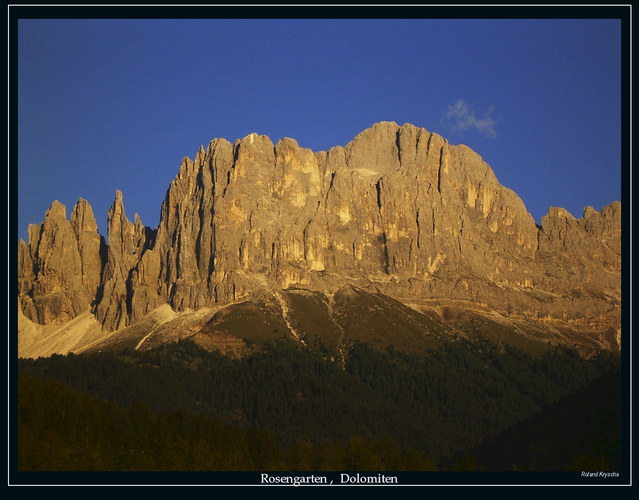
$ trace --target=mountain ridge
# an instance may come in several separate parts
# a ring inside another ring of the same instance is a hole
[[[104,337],[134,325],[167,304],[176,315],[250,300],[256,289],[270,289],[276,298],[279,290],[299,288],[320,293],[329,299],[347,284],[406,303],[423,300],[456,302],[456,309],[478,304],[498,314],[552,327],[557,333],[566,328],[596,344],[595,349],[619,349],[620,336],[621,202],[614,202],[598,211],[588,206],[579,220],[561,208],[551,207],[538,226],[517,194],[500,184],[489,165],[467,146],[454,146],[441,136],[410,124],[380,122],[358,134],[349,144],[314,153],[287,137],[274,144],[268,137],[254,133],[234,142],[216,138],[198,150],[193,160],[185,156],[162,204],[160,222],[155,229],[144,226],[136,213],[132,223],[125,214],[122,194],[119,190],[108,213],[107,240],[99,234],[92,208],[81,198],[67,221],[65,206],[54,200],[42,224],[29,226],[29,242],[18,243],[18,292],[20,313],[35,325],[65,325],[87,311],[100,326]]]

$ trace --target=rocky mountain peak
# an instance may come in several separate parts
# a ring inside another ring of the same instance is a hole
[[[98,229],[95,217],[92,209],[88,202],[84,199],[80,198],[74,207],[72,214],[71,221],[75,234],[77,235],[84,231],[97,232]]]
[[[73,209],[71,222],[66,219],[66,207],[56,200],[46,212],[43,224],[29,226],[29,245],[20,244],[18,263],[19,293],[23,313],[29,318],[43,324],[57,324],[64,323],[72,319],[89,307],[94,298],[99,284],[102,265],[102,242],[91,208],[85,200],[80,199]]]
[[[117,191],[108,215],[108,247],[98,234],[93,213],[87,201],[79,199],[69,223],[63,205],[54,201],[41,225],[29,227],[29,243],[18,244],[20,308],[26,317],[41,324],[67,321],[90,308],[106,332],[125,328],[165,303],[178,312],[239,301],[261,287],[276,290],[299,288],[332,295],[345,285],[375,290],[400,300],[443,299],[477,303],[521,317],[572,320],[593,331],[620,327],[621,204],[616,202],[598,212],[589,206],[579,220],[560,208],[550,208],[539,228],[516,193],[500,184],[489,165],[469,147],[451,145],[445,138],[413,125],[381,122],[358,134],[348,145],[314,153],[288,137],[273,143],[269,137],[253,133],[233,142],[217,138],[197,151],[193,160],[185,156],[162,204],[158,228],[146,228],[136,213],[133,224],[125,215],[122,192]]]
[[[53,223],[58,222],[62,220],[66,220],[66,207],[58,201],[54,200],[45,214],[45,222],[49,222]]]

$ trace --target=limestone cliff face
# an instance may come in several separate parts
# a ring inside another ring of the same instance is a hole
[[[481,157],[465,146],[454,146],[438,135],[412,125],[381,122],[359,134],[349,145],[315,153],[286,138],[273,144],[268,137],[252,134],[233,143],[218,138],[199,150],[193,160],[185,158],[163,201],[159,226],[154,230],[144,227],[137,216],[134,224],[126,218],[120,192],[108,214],[108,252],[101,251],[93,214],[85,201],[69,223],[60,204],[54,203],[40,226],[30,228],[29,244],[19,243],[19,299],[24,316],[41,323],[66,321],[91,306],[105,330],[117,330],[141,318],[164,303],[179,311],[234,301],[263,286],[279,289],[295,287],[332,293],[347,283],[376,290],[397,298],[444,298],[480,302],[501,311],[536,318],[560,317],[584,322],[595,328],[620,328],[621,205],[616,202],[598,212],[588,206],[579,220],[561,209],[552,208],[538,227],[517,194],[501,185]]]
[[[43,223],[29,226],[29,244],[21,240],[18,247],[18,292],[22,310],[26,317],[41,324],[63,324],[89,308],[95,298],[100,282],[105,244],[98,232],[92,209],[86,200],[80,199],[74,208],[70,223],[66,217],[66,208],[55,200],[47,212]]]
[[[117,191],[115,200],[108,213],[108,224],[107,228],[109,242],[107,256],[102,275],[102,284],[95,309],[96,318],[112,331],[129,325],[132,316],[130,303],[131,281],[130,276],[133,269],[137,264],[152,238],[153,232],[143,226],[137,213],[135,217],[135,225],[126,218],[122,201],[122,193]]]

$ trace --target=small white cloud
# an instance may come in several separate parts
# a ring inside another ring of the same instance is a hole
[[[491,116],[494,108],[491,108],[479,118],[476,117],[474,111],[469,107],[467,103],[462,100],[458,100],[454,105],[448,105],[445,115],[448,125],[457,131],[464,131],[470,129],[474,129],[491,138],[496,138],[497,134],[494,127],[496,122]]]

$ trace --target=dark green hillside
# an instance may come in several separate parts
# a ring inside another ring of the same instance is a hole
[[[202,415],[191,415],[179,411],[163,414],[153,414],[145,403],[134,403],[127,410],[110,402],[72,390],[56,382],[21,372],[18,378],[18,471],[73,471],[232,470],[281,468],[283,454],[275,438],[267,432],[239,429]]]
[[[339,351],[343,340],[343,329],[332,317],[328,297],[318,292],[291,289],[281,292],[287,303],[289,314],[289,320],[297,332],[302,332],[304,341],[310,346],[320,350],[324,349],[331,356],[340,356]]]
[[[458,454],[491,438],[583,387],[619,363],[618,357],[607,354],[589,362],[567,349],[555,349],[536,357],[508,346],[499,346],[489,340],[461,340],[442,344],[436,351],[423,355],[407,354],[391,348],[383,350],[356,341],[345,355],[344,364],[290,342],[266,343],[263,350],[245,358],[232,360],[214,352],[209,352],[188,341],[144,352],[128,350],[117,353],[57,356],[35,360],[19,360],[19,370],[56,381],[74,389],[112,402],[122,408],[144,403],[152,412],[202,414],[228,425],[271,432],[284,449],[305,444],[316,450],[325,443],[335,443],[345,447],[355,438],[367,443],[385,440],[398,450],[412,449],[441,467]]]
[[[345,338],[351,341],[357,341],[367,343],[376,348],[384,350],[390,345],[399,350],[409,353],[423,354],[438,346],[442,338],[447,332],[441,321],[419,313],[407,306],[385,295],[369,293],[347,285],[335,293],[333,310],[335,318],[343,328]]]
[[[493,439],[473,449],[471,453],[485,470],[526,470],[549,471],[557,470],[594,471],[621,471],[622,402],[621,385],[621,373],[617,370],[612,370],[598,378],[586,387],[550,406],[532,417],[501,433]]]
[[[434,470],[434,465],[422,453],[410,448],[399,450],[391,440],[365,440],[356,435],[344,443],[324,441],[316,446],[307,439],[298,439],[285,449],[271,432],[242,428],[236,425],[228,425],[202,414],[188,414],[182,411],[154,414],[145,403],[135,403],[125,409],[107,401],[72,390],[56,382],[21,372],[18,378],[19,399],[18,412],[17,458],[19,471],[202,471],[287,470]]]
[[[232,305],[215,314],[203,330],[204,334],[213,334],[217,331],[242,339],[249,346],[260,345],[268,341],[290,337],[291,333],[284,320],[277,304],[272,298],[258,298],[251,301],[247,301]]]
[[[531,354],[540,355],[552,349],[552,345],[545,340],[539,339],[525,335],[520,332],[513,332],[513,327],[498,322],[481,315],[468,311],[463,311],[457,317],[454,323],[457,328],[472,338],[474,337],[487,338],[501,344],[508,344]]]

